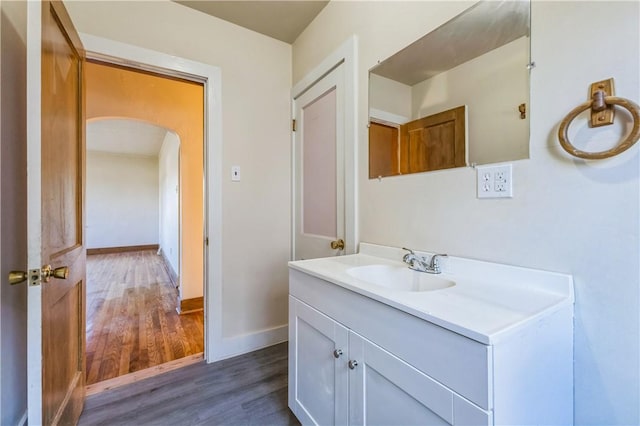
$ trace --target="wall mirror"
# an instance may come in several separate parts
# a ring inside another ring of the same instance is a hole
[[[373,178],[529,158],[529,116],[530,2],[519,0],[481,1],[446,23],[372,68],[369,73],[369,177]]]

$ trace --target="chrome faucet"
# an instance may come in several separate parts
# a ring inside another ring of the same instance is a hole
[[[438,260],[439,257],[446,257],[446,254],[433,254],[428,262],[426,258],[416,255],[413,250],[406,248],[402,248],[410,253],[408,253],[403,256],[403,262],[408,264],[410,269],[420,272],[423,272],[435,274],[440,274],[441,272],[440,266]]]

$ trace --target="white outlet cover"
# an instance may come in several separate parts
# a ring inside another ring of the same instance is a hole
[[[502,164],[496,165],[480,166],[476,167],[477,173],[477,198],[513,198],[513,189],[512,164]]]
[[[235,182],[241,181],[240,180],[241,177],[240,172],[240,166],[232,166],[231,169],[231,180]]]

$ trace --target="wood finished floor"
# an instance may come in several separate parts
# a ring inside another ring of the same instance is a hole
[[[179,316],[176,311],[177,293],[170,280],[163,259],[152,250],[87,256],[87,385],[151,367],[187,356],[203,352],[203,311]]]
[[[85,407],[79,421],[79,426],[88,425],[159,425],[300,425],[287,406],[287,342],[257,351],[211,364],[202,362],[115,389],[90,396],[85,400]]]

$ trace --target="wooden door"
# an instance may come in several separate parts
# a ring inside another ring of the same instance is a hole
[[[466,106],[462,106],[406,123],[400,127],[401,139],[401,174],[413,173],[466,166],[467,151],[466,144]]]
[[[82,410],[85,384],[85,254],[83,230],[84,181],[84,140],[83,49],[79,38],[61,1],[28,2],[29,29],[27,50],[28,60],[28,82],[27,97],[29,115],[27,124],[28,176],[28,263],[31,276],[46,265],[56,268],[68,267],[67,277],[46,279],[43,275],[39,281],[30,280],[28,292],[28,424],[75,424]]]
[[[303,424],[330,425],[347,425],[348,411],[348,329],[337,322],[302,302],[290,296],[289,305],[289,407]]]
[[[296,129],[295,134],[295,176],[294,180],[295,192],[295,219],[294,260],[331,256],[342,253],[343,250],[332,248],[331,243],[345,238],[344,130],[344,63],[333,70],[295,100]]]
[[[398,175],[400,173],[399,148],[399,136],[398,138],[399,128],[375,122],[371,122],[369,128],[369,179],[381,177]]]

